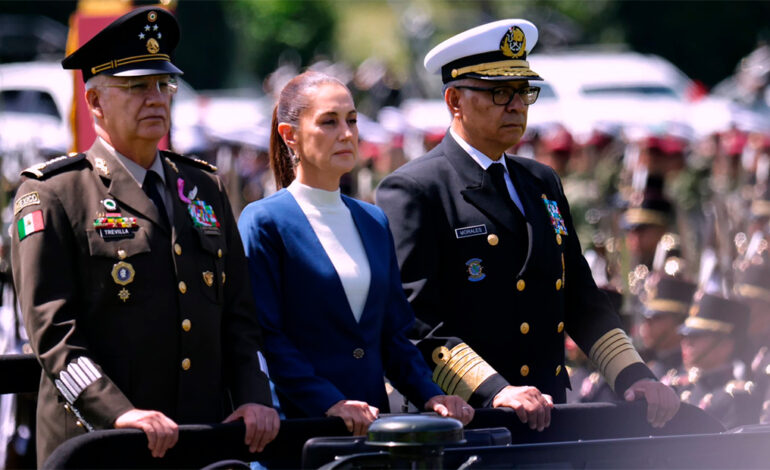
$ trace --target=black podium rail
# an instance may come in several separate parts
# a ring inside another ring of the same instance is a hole
[[[70,469],[75,468],[201,468],[214,462],[229,459],[248,461],[259,460],[269,468],[300,468],[304,443],[312,437],[349,435],[341,420],[336,418],[282,420],[278,437],[260,454],[250,454],[243,444],[244,427],[242,423],[180,426],[179,442],[161,459],[155,459],[150,456],[145,435],[139,430],[121,430],[97,431],[68,440],[50,456],[44,468]],[[681,410],[668,425],[660,430],[646,424],[644,403],[617,404],[558,405],[553,409],[551,426],[541,433],[531,430],[519,421],[515,413],[498,409],[479,409],[469,428],[483,428],[504,427],[510,430],[513,444],[531,443],[530,447],[546,442],[657,436],[669,436],[673,434],[719,433],[725,429],[699,408],[683,404]]]
[[[744,433],[734,433],[664,436],[557,443],[550,443],[457,449],[446,449],[443,460],[444,468],[458,468],[465,463],[474,462],[466,468],[503,469],[553,469],[611,469],[627,468],[640,469],[756,469],[770,467],[770,426],[763,431]]]

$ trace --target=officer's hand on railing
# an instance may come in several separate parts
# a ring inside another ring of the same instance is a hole
[[[551,411],[554,407],[551,395],[543,394],[535,387],[531,386],[509,386],[504,387],[493,399],[493,408],[506,407],[514,409],[521,422],[528,423],[531,429],[541,431],[550,425],[551,417]]]
[[[341,400],[327,410],[326,415],[330,417],[334,416],[342,418],[348,430],[357,436],[365,435],[369,426],[379,415],[379,409],[369,405],[365,402],[352,400]]]
[[[151,451],[153,457],[160,458],[164,456],[167,450],[173,447],[178,442],[178,425],[172,420],[159,411],[149,410],[132,409],[126,412],[117,418],[114,425],[115,429],[134,428],[140,429],[147,435],[148,441],[148,447]]]
[[[660,428],[664,426],[678,411],[681,403],[679,398],[671,387],[652,379],[641,379],[629,387],[624,394],[625,401],[631,401],[645,399],[647,402],[647,419],[653,427]]]
[[[444,417],[451,417],[457,419],[466,425],[473,419],[474,413],[474,409],[458,396],[448,395],[438,395],[433,397],[426,403],[424,408],[428,411],[433,411]]]
[[[249,446],[249,452],[262,452],[267,444],[274,440],[278,433],[280,425],[280,419],[276,410],[271,407],[253,403],[248,403],[240,406],[222,422],[226,423],[242,419],[246,428],[244,443]]]

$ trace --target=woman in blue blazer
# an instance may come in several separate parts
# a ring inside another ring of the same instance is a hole
[[[264,332],[264,352],[283,409],[288,417],[317,416],[340,416],[354,434],[362,435],[381,410],[389,408],[384,376],[412,402],[445,416],[453,416],[466,423],[472,419],[473,409],[457,396],[447,396],[433,383],[431,372],[416,347],[405,337],[415,318],[403,292],[392,239],[386,217],[378,207],[339,194],[340,177],[354,168],[358,150],[356,112],[350,92],[339,80],[316,72],[307,72],[294,78],[284,88],[274,111],[271,138],[271,163],[280,192],[247,206],[240,217],[239,226],[247,254],[258,317]]]

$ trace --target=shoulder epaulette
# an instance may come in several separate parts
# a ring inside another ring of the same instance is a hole
[[[219,169],[217,167],[201,159],[195,157],[187,156],[180,155],[173,152],[167,151],[162,151],[163,156],[167,157],[174,161],[188,164],[210,172],[215,172]]]
[[[67,155],[61,156],[32,166],[22,171],[22,175],[38,179],[43,179],[55,173],[84,159],[86,154],[73,152]]]

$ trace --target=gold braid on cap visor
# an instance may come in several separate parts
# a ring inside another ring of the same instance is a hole
[[[692,328],[727,334],[732,333],[734,326],[728,323],[716,320],[690,316],[685,321],[685,326]]]
[[[645,306],[651,310],[667,313],[676,313],[686,315],[688,312],[689,305],[685,303],[672,300],[660,299],[653,299],[644,303]]]
[[[91,71],[94,75],[104,71],[120,67],[127,64],[152,60],[158,60],[170,62],[170,56],[166,54],[147,54],[145,55],[133,56],[121,59],[113,60],[108,62],[91,68]]]
[[[485,63],[464,67],[452,70],[451,75],[453,78],[470,73],[477,73],[489,76],[519,76],[536,77],[539,75],[530,69],[528,61],[522,60],[507,60],[503,61]]]

